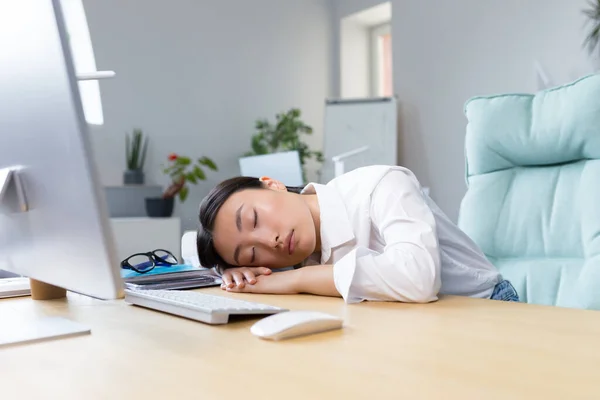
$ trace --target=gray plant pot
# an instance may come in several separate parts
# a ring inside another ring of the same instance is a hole
[[[144,184],[144,172],[141,170],[126,170],[123,175],[123,180],[125,185],[132,185],[137,184],[141,185]]]
[[[112,218],[133,217],[146,217],[147,215],[145,208],[145,198],[150,197],[161,197],[163,192],[162,187],[158,185],[121,185],[117,186],[110,186],[105,188],[106,198],[110,215]]]
[[[174,198],[146,198],[145,202],[147,214],[149,217],[158,218],[167,218],[172,216],[174,205]]]

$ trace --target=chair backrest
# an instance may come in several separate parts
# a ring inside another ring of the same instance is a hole
[[[242,176],[250,176],[259,178],[265,176],[278,180],[289,186],[295,186],[299,187],[304,185],[304,182],[301,164],[298,151],[290,151],[264,155],[245,157],[239,159],[240,170]]]
[[[465,111],[468,122],[465,147],[468,190],[461,204],[459,226],[477,242],[485,253],[507,279],[511,279],[526,302],[585,308],[600,308],[600,75],[591,75],[567,85],[547,90],[534,95],[513,94],[473,98],[466,103]]]

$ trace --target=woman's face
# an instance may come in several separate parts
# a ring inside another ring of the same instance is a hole
[[[317,243],[315,223],[308,205],[302,196],[288,192],[282,183],[274,180],[264,179],[265,189],[249,189],[238,192],[229,197],[217,213],[213,234],[214,245],[217,252],[231,266],[262,266],[270,268],[280,268],[292,266],[302,262],[314,252]]]

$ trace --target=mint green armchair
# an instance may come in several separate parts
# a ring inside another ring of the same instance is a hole
[[[514,285],[523,301],[531,303],[581,308],[600,309],[600,75],[592,75],[569,84],[532,95],[512,94],[473,98],[466,103],[465,112],[468,121],[465,146],[468,190],[461,204],[459,225],[482,249],[487,256]]]

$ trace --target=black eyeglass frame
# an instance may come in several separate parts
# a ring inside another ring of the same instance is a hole
[[[161,249],[156,249],[149,252],[136,253],[131,255],[125,259],[121,261],[121,268],[125,269],[129,269],[142,274],[152,271],[156,266],[170,266],[178,264],[177,257],[171,252],[167,250]],[[151,264],[148,268],[142,269],[137,268],[128,261],[137,256],[146,256]],[[162,252],[167,253],[167,255],[173,258],[176,262],[170,262],[161,257],[156,254],[158,252]]]

